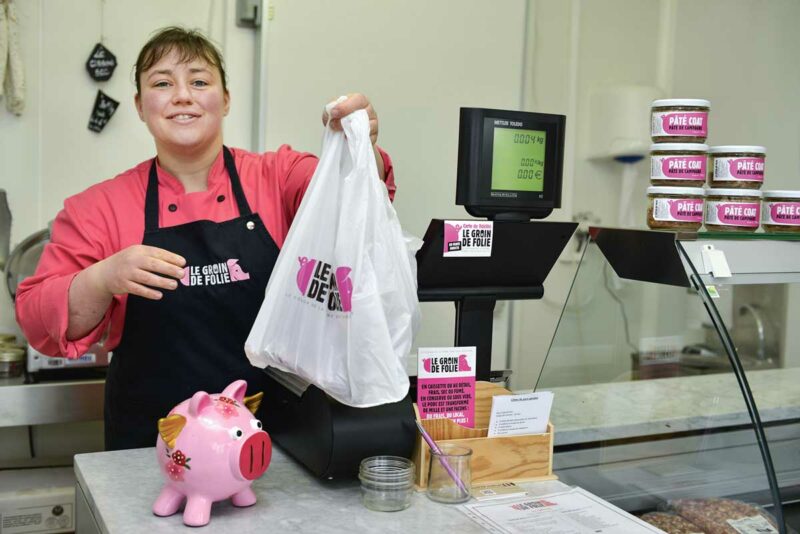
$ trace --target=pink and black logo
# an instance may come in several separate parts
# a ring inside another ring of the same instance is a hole
[[[350,312],[352,308],[352,302],[353,284],[350,276],[352,269],[346,266],[337,267],[335,271],[331,265],[320,260],[298,257],[300,265],[296,278],[297,287],[302,295],[317,302],[326,304],[328,310]]]
[[[458,251],[462,249],[461,242],[460,231],[463,226],[460,224],[452,225],[445,223],[444,228],[444,253]]]
[[[423,358],[423,367],[427,373],[452,372],[468,372],[472,370],[468,362],[466,354],[460,354],[457,358],[451,357],[429,358]]]
[[[239,259],[230,259],[226,261],[202,266],[188,266],[184,267],[185,275],[180,281],[184,286],[211,286],[227,284],[234,282],[249,280],[251,275],[244,271],[238,263]]]

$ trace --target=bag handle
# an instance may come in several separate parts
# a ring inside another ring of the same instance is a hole
[[[348,99],[346,95],[343,95],[330,102],[324,106],[324,110],[326,114],[327,114],[329,118],[328,123],[328,128],[330,128],[330,122],[331,112],[334,107],[340,103]]]
[[[369,138],[369,132],[368,119],[364,110],[359,110],[342,118],[342,126],[345,137],[348,141],[345,146],[351,157],[354,164],[359,161],[358,152],[364,145],[369,145],[371,154],[371,142]],[[347,96],[343,95],[325,105],[324,109],[329,118],[328,124],[326,129],[325,138],[335,133],[330,126],[331,122],[330,117],[332,109],[341,102],[347,100]],[[371,156],[363,163],[369,167],[373,174],[378,175],[377,165]],[[359,124],[353,124],[354,121],[365,121],[365,125]],[[364,120],[360,117],[356,118],[356,115],[364,115]]]

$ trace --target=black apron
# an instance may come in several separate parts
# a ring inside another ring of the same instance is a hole
[[[150,170],[145,205],[145,230],[143,244],[165,249],[185,257],[187,274],[175,290],[162,290],[163,298],[157,301],[129,294],[122,338],[119,345],[113,352],[105,387],[105,448],[109,450],[156,446],[157,420],[166,416],[173,407],[200,390],[218,394],[234,380],[243,379],[248,382],[247,395],[263,390],[264,374],[262,370],[251,366],[244,352],[244,343],[263,301],[266,285],[280,251],[257,214],[252,213],[245,197],[232,155],[227,147],[223,147],[225,165],[239,211],[239,218],[220,223],[204,220],[159,229],[158,177],[154,158]]]

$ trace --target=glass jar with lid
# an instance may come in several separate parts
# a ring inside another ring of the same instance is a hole
[[[651,145],[650,151],[651,157],[651,184],[655,186],[701,187],[705,184],[706,177],[707,155],[708,146],[704,144],[684,143],[662,143]]]
[[[651,111],[651,138],[656,143],[704,143],[708,135],[708,120],[710,108],[710,101],[702,99],[663,99],[653,101]]]
[[[762,186],[764,179],[766,149],[762,146],[728,145],[726,146],[715,146],[708,149],[709,158],[708,175],[708,187],[717,188],[757,189]]]
[[[18,347],[4,346],[0,346],[0,378],[11,378],[21,376],[25,362],[25,353],[24,349]]]
[[[761,199],[761,191],[741,189],[709,189],[706,194],[705,217],[705,226],[708,231],[729,232],[755,232],[758,228],[760,223]]]
[[[782,190],[763,191],[762,216],[762,226],[765,232],[776,233],[800,233],[800,191]]]
[[[677,187],[666,187],[652,186],[647,189],[648,201],[648,211],[647,216],[648,226],[653,229],[678,230],[696,231],[702,226],[703,218],[704,192],[703,188]]]

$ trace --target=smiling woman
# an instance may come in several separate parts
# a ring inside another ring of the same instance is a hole
[[[246,379],[250,396],[262,389],[263,373],[249,364],[244,352],[244,342],[260,306],[274,263],[317,164],[317,157],[282,146],[276,151],[258,154],[223,146],[223,124],[231,105],[222,57],[214,45],[198,32],[172,27],[157,32],[144,46],[135,64],[136,110],[154,138],[156,157],[66,200],[53,225],[51,242],[45,248],[36,272],[19,286],[16,303],[17,319],[31,345],[46,355],[76,358],[98,341],[114,352],[106,384],[105,419],[106,449],[149,447],[156,443],[157,420],[182,400],[199,390],[218,392],[234,380]],[[377,118],[368,98],[353,93],[322,119],[330,128],[341,129],[340,118],[359,109],[367,110],[374,146],[378,129]],[[376,160],[391,197],[394,191],[393,167],[387,155],[375,146]]]
[[[145,122],[155,141],[160,165],[183,182],[186,192],[205,191],[207,174],[201,169],[207,169],[219,153],[222,146],[222,122],[231,107],[222,58],[216,48],[196,32],[188,32],[179,28],[167,28],[145,46],[140,53],[135,68],[137,91],[135,102],[139,117]]]

